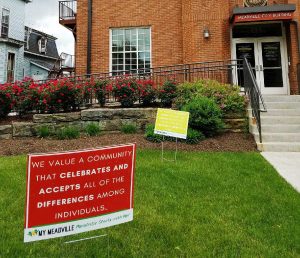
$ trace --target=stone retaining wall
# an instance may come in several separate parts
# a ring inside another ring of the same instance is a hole
[[[0,126],[0,139],[8,139],[18,137],[29,137],[36,136],[38,127],[47,126],[53,130],[67,126],[72,126],[76,127],[83,132],[87,124],[92,123],[99,123],[102,131],[110,133],[120,131],[123,125],[128,124],[134,124],[139,131],[143,131],[148,123],[154,123],[157,110],[156,108],[138,108],[124,109],[120,108],[114,109],[106,109],[101,108],[95,109],[82,110],[81,112],[52,114],[34,114],[32,122],[15,122],[10,125],[4,125]],[[245,118],[241,117],[231,118],[233,117],[225,119],[227,131],[236,132],[244,132],[246,123]]]

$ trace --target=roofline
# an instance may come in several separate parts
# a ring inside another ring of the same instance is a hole
[[[27,29],[31,29],[32,31],[33,32],[37,34],[40,34],[42,36],[46,36],[48,38],[55,40],[59,39],[54,36],[50,35],[46,33],[33,28],[28,26],[25,26],[25,30]]]
[[[24,53],[27,54],[33,55],[45,58],[56,60],[60,58],[59,55],[56,59],[56,57],[46,56],[48,55],[43,55],[36,53],[25,50]]]
[[[30,61],[30,63],[34,64],[34,65],[39,67],[45,70],[50,71],[52,70],[41,65],[34,62],[35,61]]]

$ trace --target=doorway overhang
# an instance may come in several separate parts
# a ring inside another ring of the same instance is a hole
[[[294,13],[296,9],[296,5],[294,4],[278,4],[274,5],[258,7],[237,7],[233,9],[233,13],[230,19],[231,23],[257,22],[262,21],[260,22],[267,21],[292,21],[293,19]]]

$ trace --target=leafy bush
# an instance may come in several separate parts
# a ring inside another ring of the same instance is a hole
[[[191,144],[197,144],[201,141],[205,139],[205,137],[203,133],[199,131],[189,128],[187,133],[187,137],[186,141],[185,139],[186,143]]]
[[[222,114],[221,110],[218,106],[213,99],[210,99],[206,97],[197,97],[192,99],[189,103],[183,106],[182,110],[190,113],[190,119],[189,124],[192,128],[200,131],[206,136],[210,136],[214,135],[224,128],[224,124],[222,120]]]
[[[122,107],[133,107],[134,103],[138,98],[137,89],[137,82],[135,78],[133,77],[128,76],[124,76],[116,79],[112,81],[112,90],[114,94],[117,99],[121,104]]]
[[[109,83],[109,81],[107,80],[96,80],[94,85],[94,89],[97,100],[101,107],[104,107],[106,101],[106,97],[107,87]]]
[[[87,134],[87,135],[92,136],[96,136],[100,134],[101,130],[100,126],[98,125],[100,124],[94,123],[89,123],[87,126],[86,124],[85,131]]]
[[[158,135],[154,133],[155,125],[151,124],[148,124],[146,127],[145,134],[145,138],[149,141],[158,143],[156,142],[162,142],[163,138],[161,135]]]
[[[157,95],[157,90],[155,86],[155,83],[151,80],[140,80],[137,82],[138,84],[139,95],[142,101],[143,106],[149,106],[155,102]]]
[[[133,134],[137,132],[137,128],[136,125],[132,124],[124,124],[123,126],[122,124],[121,130],[123,133],[128,134]]]
[[[178,86],[178,96],[175,102],[176,107],[180,109],[186,104],[190,102],[194,98],[200,96],[205,96],[214,100],[222,110],[223,114],[238,113],[244,113],[247,104],[245,96],[240,96],[240,87],[227,84],[223,84],[213,80],[200,80],[194,83],[185,83]]]
[[[50,131],[49,127],[44,125],[45,126],[41,126],[37,128],[37,136],[40,138],[46,138],[50,136],[51,135],[51,131]]]
[[[64,127],[59,129],[56,131],[56,135],[59,140],[71,139],[75,139],[79,138],[80,134],[79,130],[76,127],[70,126],[66,127]]]
[[[0,85],[0,118],[5,118],[10,112],[14,105],[13,95],[12,94],[10,85],[4,84],[6,85]]]
[[[173,80],[168,80],[163,84],[162,88],[159,93],[159,97],[161,101],[162,106],[165,107],[171,107],[174,99],[176,98],[177,94],[176,92],[177,88],[177,83]]]
[[[66,112],[77,109],[81,101],[81,88],[76,86],[72,81],[67,78],[63,79],[51,81],[49,83],[45,89],[45,96],[43,96],[44,101],[46,99],[45,104],[47,104],[47,108],[51,113],[58,112],[62,109],[65,113]],[[49,98],[47,102],[47,97]]]
[[[34,82],[31,78],[27,78],[20,82],[15,82],[12,86],[13,92],[15,99],[16,104],[15,106],[20,115],[23,115],[29,112],[33,111],[41,113],[47,112],[50,113],[58,112],[62,110],[66,112],[74,110],[78,108],[83,99],[83,90],[80,84],[75,84],[75,82],[67,78],[56,80],[51,80],[46,82],[42,84]]]

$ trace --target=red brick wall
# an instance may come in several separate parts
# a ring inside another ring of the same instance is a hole
[[[298,39],[297,28],[296,23],[292,23],[289,25],[290,29],[290,33],[287,33],[287,39],[288,53],[290,60],[289,74],[291,95],[292,94],[299,94],[300,92],[299,83],[299,79],[297,75],[297,67],[299,63],[299,52],[298,43],[299,45]],[[286,0],[285,3],[294,4],[296,4],[296,11],[294,15],[294,20],[298,22],[299,22],[300,8],[300,4],[299,0]],[[300,30],[300,26],[298,29],[298,33],[300,33],[299,28]]]
[[[109,28],[147,26],[151,27],[152,39],[152,66],[155,67],[159,66],[202,61],[231,59],[230,31],[231,26],[229,20],[232,10],[236,6],[243,6],[243,0],[168,0],[170,1],[163,0],[159,1],[153,0],[129,0],[125,1],[109,0],[93,0],[92,50],[92,73],[103,72],[109,72]],[[77,74],[86,74],[87,24],[87,0],[78,0],[77,33],[76,56],[76,70]],[[299,92],[297,73],[297,66],[299,62],[298,41],[297,36],[296,25],[293,23],[287,26],[287,35],[288,53],[291,63],[289,74],[291,89],[291,93],[295,94]],[[293,3],[297,5],[297,10],[295,14],[295,19],[299,20],[300,1],[296,0],[276,0],[276,4]],[[208,28],[210,32],[210,38],[206,39],[203,36],[204,28]],[[269,0],[269,4],[275,2]]]
[[[109,72],[109,34],[110,28],[147,26],[151,27],[152,43],[152,67],[165,65],[178,64],[183,63],[182,44],[182,25],[181,18],[182,10],[181,0],[162,1],[150,0],[131,0],[125,1],[109,0],[93,0],[92,62],[92,73],[105,72]],[[86,42],[87,18],[80,13],[86,13],[87,0],[79,0],[78,3],[77,54],[77,74],[86,73]]]

